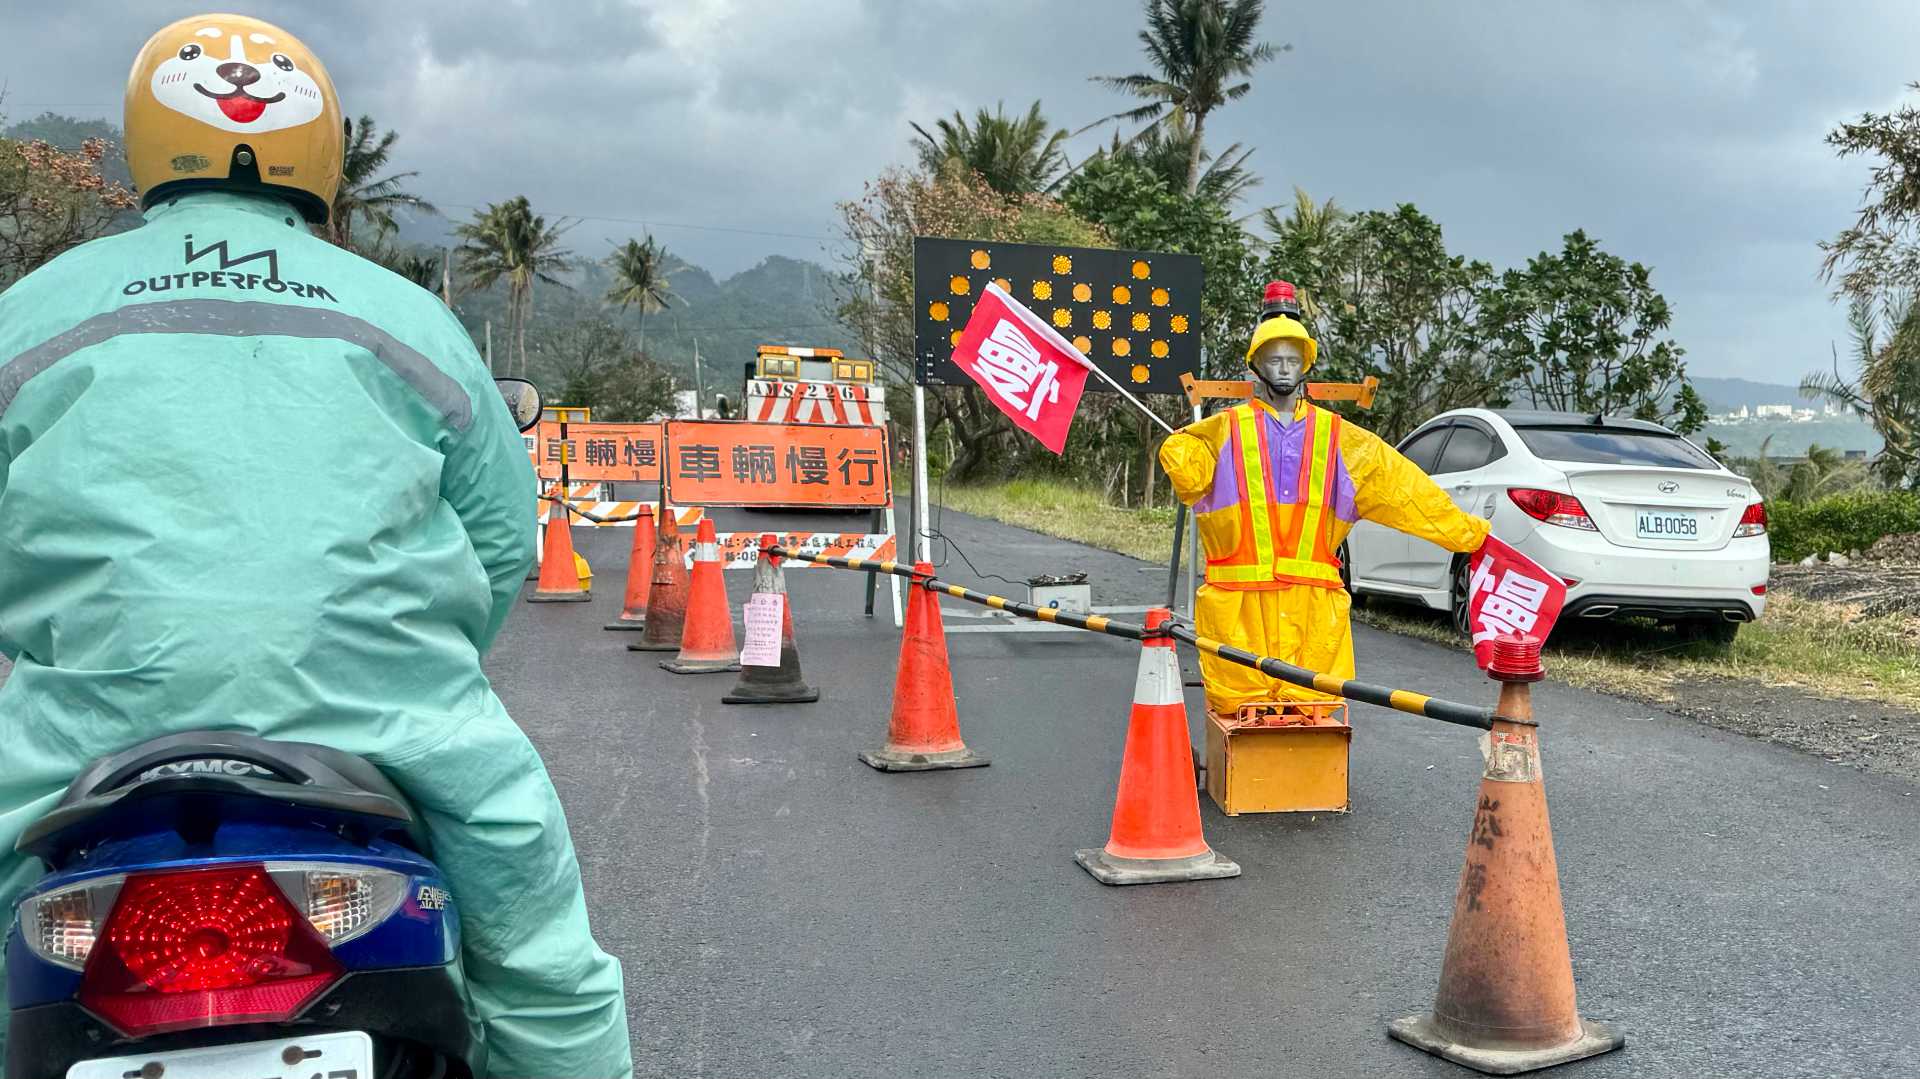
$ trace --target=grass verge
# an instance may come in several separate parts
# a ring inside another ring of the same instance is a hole
[[[996,520],[1164,565],[1170,560],[1175,510],[1171,507],[1147,510],[1110,506],[1096,493],[1061,482],[1020,479],[993,486],[958,487],[935,485],[935,503],[969,514]]]
[[[1686,679],[1712,677],[1741,679],[1769,687],[1797,687],[1818,695],[1881,702],[1920,712],[1920,618],[1904,615],[1865,616],[1857,606],[1800,598],[1776,591],[1761,621],[1745,626],[1730,649],[1684,641],[1669,629],[1643,622],[1562,622],[1548,646],[1549,668],[1555,677],[1576,686],[1663,702],[1675,701],[1677,687]],[[935,502],[956,510],[1163,564],[1170,558],[1174,509],[1137,510],[1108,505],[1094,492],[1047,480],[1017,480],[990,486],[937,489]],[[1355,620],[1374,627],[1464,649],[1442,613],[1377,600],[1354,612]]]

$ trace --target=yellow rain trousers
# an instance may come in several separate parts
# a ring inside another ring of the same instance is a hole
[[[1376,436],[1302,400],[1289,418],[1256,399],[1192,424],[1166,439],[1158,455],[1179,497],[1194,509],[1207,562],[1207,583],[1199,587],[1195,627],[1202,636],[1344,679],[1355,677],[1347,592],[1339,585],[1336,552],[1357,519],[1365,518],[1462,554],[1479,549],[1490,523],[1463,511],[1415,465]],[[1225,715],[1257,700],[1324,700],[1328,697],[1203,653],[1200,658],[1209,709]]]

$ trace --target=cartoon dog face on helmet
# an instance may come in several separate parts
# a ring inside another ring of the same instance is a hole
[[[191,32],[153,72],[150,88],[155,99],[168,108],[219,129],[238,134],[278,131],[314,121],[324,112],[325,100],[319,83],[285,52],[275,50],[278,43],[269,32],[232,33],[207,25]]]

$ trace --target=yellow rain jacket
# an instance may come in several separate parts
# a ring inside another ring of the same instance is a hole
[[[1158,456],[1180,498],[1194,509],[1206,558],[1206,579],[1196,603],[1196,629],[1202,636],[1344,679],[1355,676],[1347,595],[1340,582],[1337,551],[1355,522],[1363,517],[1461,554],[1478,550],[1489,531],[1489,522],[1464,512],[1416,466],[1376,436],[1302,400],[1290,417],[1255,399],[1190,425],[1166,439]],[[1323,700],[1327,697],[1203,653],[1200,657],[1209,709],[1225,715],[1255,700]]]

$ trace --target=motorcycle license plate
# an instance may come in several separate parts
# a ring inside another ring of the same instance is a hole
[[[368,1079],[373,1075],[373,1048],[371,1038],[364,1032],[352,1031],[266,1041],[80,1061],[69,1068],[66,1079],[124,1079],[128,1076],[152,1075],[172,1079]]]
[[[1639,510],[1637,514],[1636,537],[1640,539],[1696,541],[1700,538],[1700,522],[1698,516],[1692,513],[1671,511]]]

